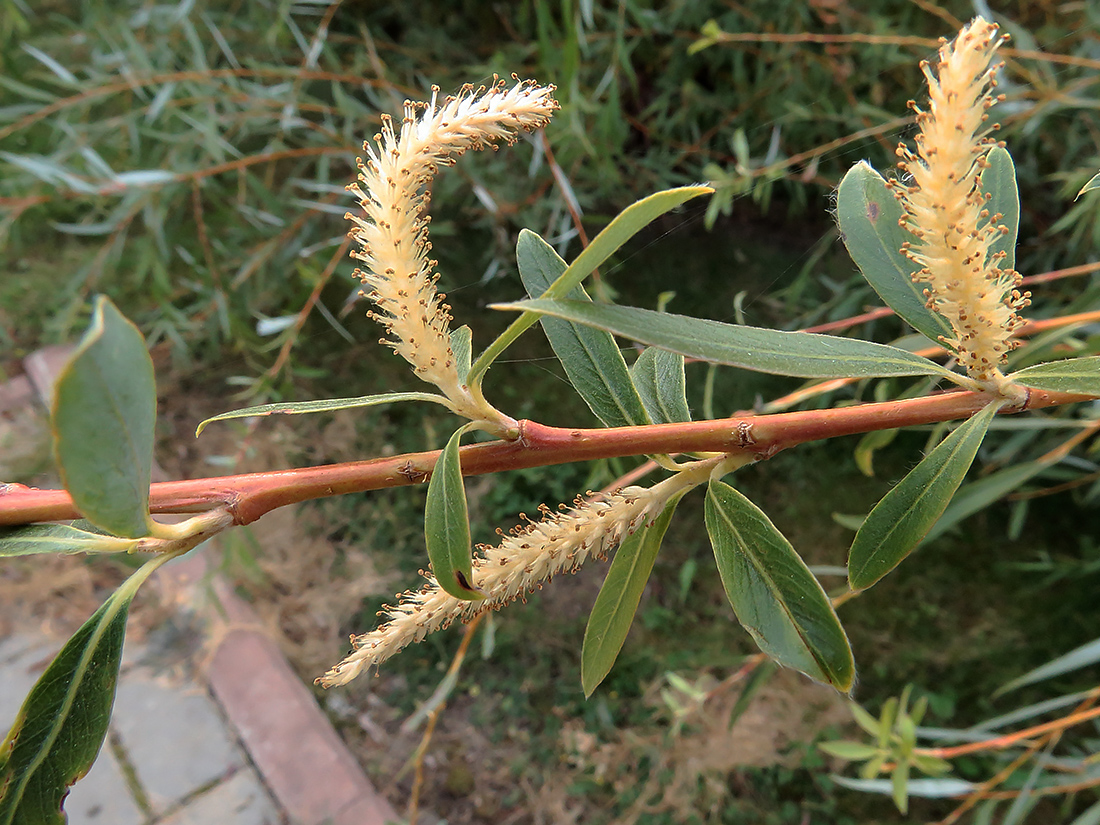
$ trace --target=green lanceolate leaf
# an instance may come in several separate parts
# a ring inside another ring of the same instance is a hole
[[[379,394],[360,397],[335,399],[321,399],[312,401],[275,403],[254,406],[216,415],[201,422],[196,429],[196,437],[211,423],[218,421],[279,414],[301,414],[332,411],[372,406],[407,401],[423,401],[449,405],[447,398],[439,394],[416,392],[400,392]]]
[[[134,538],[148,534],[151,523],[148,506],[156,412],[156,390],[153,366],[141,334],[105,296],[96,299],[90,328],[56,382],[52,410],[52,425],[56,458],[64,484],[78,510],[92,523],[116,535]]]
[[[643,351],[630,369],[630,375],[651,420],[655,423],[670,423],[691,421],[691,417],[686,397],[686,385],[683,355],[651,347]]]
[[[1100,189],[1100,173],[1093,176],[1082,188],[1075,197],[1075,201],[1089,192]]]
[[[1010,493],[1049,466],[1051,462],[1043,461],[1032,461],[1008,467],[960,487],[944,512],[923,539],[922,543],[933,541],[956,524],[994,503]]]
[[[163,556],[147,563],[127,580],[66,643],[29,693],[8,736],[0,746],[0,825],[62,825],[66,820],[61,806],[70,786],[88,772],[96,757],[106,734],[117,681],[128,609],[135,592],[153,570],[171,556]]]
[[[100,553],[127,552],[134,549],[136,541],[90,532],[66,525],[54,524],[36,524],[8,529],[0,529],[0,557],[27,555],[43,553]]]
[[[863,474],[868,477],[874,477],[873,462],[874,454],[879,449],[889,445],[896,437],[898,430],[894,429],[888,429],[868,432],[861,438],[855,449],[854,454],[856,465]]]
[[[1015,265],[1015,255],[1020,215],[1020,202],[1014,164],[1010,154],[1004,147],[996,146],[986,156],[987,167],[981,173],[981,188],[989,197],[986,207],[992,216],[1000,213],[1001,217],[996,223],[1007,228],[1009,232],[999,235],[990,245],[990,253],[1005,252],[1005,257],[996,265],[1003,269],[1012,269]]]
[[[683,494],[681,493],[670,501],[651,526],[640,528],[622,543],[616,553],[589,617],[582,649],[581,678],[586,697],[590,696],[610,671],[624,643],[672,515]]]
[[[634,340],[694,358],[769,373],[809,378],[876,377],[919,375],[940,375],[954,378],[956,374],[927,359],[887,345],[834,336],[801,332],[789,332],[729,324],[636,308],[562,300],[539,299],[510,304],[494,305],[495,309],[531,311],[597,327]]]
[[[830,755],[848,761],[863,761],[871,758],[877,754],[878,750],[875,746],[855,741],[833,741],[819,743],[817,748]]]
[[[858,530],[850,550],[848,563],[849,583],[853,590],[862,590],[874,584],[898,565],[919,543],[946,509],[972,463],[992,419],[1003,402],[997,402],[990,405],[961,425],[938,445],[873,508]]]
[[[912,242],[914,237],[898,224],[904,211],[881,177],[867,162],[860,162],[850,169],[841,182],[837,195],[837,217],[844,242],[851,256],[865,278],[886,304],[915,329],[938,344],[940,335],[951,337],[953,333],[948,323],[943,317],[927,308],[922,286],[912,282],[911,273],[918,267],[901,252],[903,243]]]
[[[460,464],[459,445],[466,428],[460,428],[450,439],[441,454],[433,470],[429,483],[425,508],[425,539],[433,573],[442,588],[448,593],[460,599],[477,600],[485,597],[473,587],[472,579],[471,537],[466,498]]]
[[[905,761],[895,767],[891,776],[891,786],[892,790],[891,795],[896,807],[903,815],[907,813],[908,804],[909,764]]]
[[[456,368],[460,382],[465,383],[471,366],[472,350],[472,329],[467,325],[463,325],[452,331],[450,335],[450,346],[456,360]]]
[[[1048,662],[1041,666],[1013,680],[999,688],[994,695],[1000,695],[1024,686],[1042,681],[1100,663],[1100,637]]]
[[[1087,356],[1083,357],[1045,363],[1032,366],[1011,374],[1009,378],[1026,386],[1048,391],[1100,396],[1100,356]]]
[[[1018,372],[1029,367],[1052,362],[1065,358],[1066,350],[1075,346],[1076,341],[1081,338],[1082,328],[1087,327],[1085,323],[1072,323],[1031,336],[1026,347],[1016,351],[1010,357],[1008,367],[1013,372]]]
[[[563,297],[623,246],[626,242],[656,219],[689,200],[714,191],[710,186],[687,186],[657,192],[642,199],[629,206],[613,219],[578,256],[548,291],[551,298]]]
[[[845,692],[851,690],[855,674],[853,657],[846,635],[824,590],[799,556],[763,512],[731,486],[712,478],[706,498],[705,519],[724,589],[739,621],[752,636],[762,651],[776,661]]]
[[[709,186],[689,186],[662,191],[637,201],[614,218],[543,294],[547,298],[559,298],[568,294],[633,236],[657,218],[691,199],[715,191]],[[538,320],[537,315],[529,314],[516,319],[476,360],[471,368],[468,381],[479,384],[484,373],[496,358],[521,334]]]
[[[621,353],[612,336],[605,331],[544,316],[541,321],[547,337],[574,387],[597,417],[608,427],[651,424]],[[524,286],[531,297],[540,297],[568,266],[541,237],[527,230],[522,230],[517,245],[517,262]],[[589,296],[580,285],[568,293],[571,299],[590,303]]]

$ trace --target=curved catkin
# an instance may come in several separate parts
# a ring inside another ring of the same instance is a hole
[[[325,688],[345,684],[368,668],[386,660],[407,646],[457,621],[468,621],[480,613],[502,607],[536,589],[557,574],[575,572],[586,560],[601,556],[618,545],[625,536],[658,515],[672,496],[697,484],[699,480],[683,472],[649,488],[629,487],[610,494],[594,494],[558,514],[545,509],[541,521],[530,521],[510,533],[496,547],[482,546],[474,560],[473,585],[487,596],[479,602],[457,599],[442,590],[431,575],[426,573],[427,583],[419,590],[398,594],[398,603],[379,612],[388,620],[375,630],[351,639],[354,651],[317,681]]]
[[[498,142],[514,143],[520,131],[543,128],[558,106],[552,95],[554,87],[518,80],[510,88],[503,80],[479,89],[468,86],[439,104],[437,87],[428,103],[407,102],[399,129],[388,115],[384,115],[381,133],[363,144],[368,158],[359,160],[358,181],[347,188],[358,197],[363,214],[346,213],[355,226],[349,234],[361,247],[351,254],[362,264],[356,271],[376,309],[370,315],[385,326],[389,337],[385,342],[410,363],[419,377],[437,386],[450,401],[456,412],[472,419],[492,418],[495,411],[474,399],[460,381],[449,338],[451,317],[443,295],[436,291],[435,261],[429,260],[428,219],[429,184],[440,166],[451,164],[468,149],[495,148]]]
[[[925,61],[921,65],[929,86],[929,101],[926,111],[911,103],[917,114],[916,152],[899,145],[900,166],[910,180],[891,184],[906,213],[900,222],[915,238],[901,250],[921,268],[912,274],[914,281],[925,283],[928,306],[949,320],[955,335],[944,342],[957,351],[958,360],[972,379],[998,389],[1005,379],[999,369],[1015,343],[1010,336],[1023,322],[1016,311],[1028,305],[1028,296],[1017,289],[1022,278],[1013,270],[1000,267],[1004,254],[992,251],[992,244],[1007,229],[998,223],[1002,216],[989,214],[981,179],[989,150],[996,144],[988,134],[998,126],[989,124],[987,110],[996,102],[992,94],[999,66],[989,63],[1001,40],[996,26],[979,17],[963,28],[953,42],[942,44],[935,67]]]

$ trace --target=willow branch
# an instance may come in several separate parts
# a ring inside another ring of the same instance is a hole
[[[462,471],[468,476],[607,458],[653,454],[712,452],[748,456],[755,461],[766,460],[781,451],[806,442],[885,429],[923,425],[969,417],[989,403],[990,397],[981,393],[954,391],[926,397],[829,409],[743,416],[696,422],[602,429],[557,428],[522,420],[518,439],[475,444],[461,448]],[[225,507],[236,524],[248,524],[276,508],[318,498],[422,483],[429,477],[440,452],[435,450],[382,458],[320,466],[151,484],[152,513],[194,513]],[[0,485],[0,527],[80,517],[65,490],[43,490],[16,484]],[[1088,400],[1087,396],[1031,390],[1024,404],[1010,412],[1032,410]]]
[[[965,755],[991,750],[1004,749],[1044,734],[1062,730],[1100,716],[1100,707],[1095,707],[1028,728],[1011,734],[957,746],[949,747],[918,749],[919,753],[945,759],[950,759]]]

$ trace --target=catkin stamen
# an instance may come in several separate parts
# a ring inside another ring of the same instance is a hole
[[[1016,342],[1010,338],[1023,322],[1017,311],[1028,305],[1029,293],[1019,293],[1020,274],[1001,266],[1005,253],[992,250],[995,241],[1009,231],[986,206],[989,196],[982,191],[982,175],[988,164],[987,155],[996,143],[989,134],[999,127],[988,123],[987,111],[995,102],[993,93],[1000,64],[989,65],[995,50],[1002,41],[996,26],[979,17],[963,29],[952,43],[942,43],[935,67],[926,60],[920,64],[929,86],[929,102],[926,111],[911,102],[919,129],[915,152],[903,144],[898,146],[899,168],[910,177],[906,183],[895,181],[891,186],[906,212],[900,223],[915,237],[900,250],[918,266],[912,279],[928,284],[924,292],[928,306],[948,320],[955,334],[943,342],[955,350],[959,361],[972,379],[1000,390],[1003,378],[1000,368]]]
[[[629,487],[610,494],[591,494],[585,499],[578,498],[569,509],[555,511],[540,507],[542,519],[536,522],[521,514],[521,525],[506,534],[498,530],[503,539],[497,546],[480,546],[474,559],[472,584],[488,597],[478,602],[458,599],[443,591],[429,573],[423,573],[428,581],[418,590],[397,594],[398,603],[378,613],[387,620],[374,631],[352,638],[353,652],[317,681],[326,688],[347,683],[371,666],[381,663],[410,644],[421,641],[428,634],[523,598],[560,573],[573,573],[590,558],[604,558],[622,539],[658,515],[673,495],[693,486],[700,480],[683,472],[649,488]]]
[[[364,144],[367,160],[358,159],[358,181],[347,188],[358,198],[363,215],[347,213],[346,217],[355,224],[349,235],[360,245],[351,255],[362,264],[356,272],[377,309],[369,315],[384,326],[389,337],[384,341],[411,364],[418,376],[442,390],[456,412],[474,420],[496,417],[493,409],[472,396],[460,380],[450,342],[450,311],[435,288],[434,262],[426,258],[431,246],[427,236],[430,218],[425,213],[430,197],[426,189],[439,167],[449,165],[466,150],[513,143],[521,130],[542,129],[558,106],[552,96],[553,88],[518,79],[510,88],[502,79],[476,90],[468,86],[439,104],[437,86],[429,103],[406,102],[399,130],[390,116],[383,115],[381,132]]]

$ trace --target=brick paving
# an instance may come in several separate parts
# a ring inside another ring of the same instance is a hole
[[[400,821],[385,799],[378,795],[317,704],[310,689],[299,680],[251,610],[224,581],[206,571],[204,547],[161,568],[145,586],[158,588],[163,602],[177,606],[171,619],[139,645],[127,640],[109,735],[91,772],[73,788],[65,803],[70,825],[386,825]],[[10,727],[28,691],[63,642],[29,626],[0,639],[0,734]],[[68,352],[62,348],[48,348],[25,359],[26,376],[17,376],[0,387],[0,415],[46,394]]]
[[[264,784],[238,740],[233,727],[204,686],[195,679],[166,674],[143,664],[145,651],[129,643],[128,658],[136,662],[122,669],[109,736],[90,774],[74,786],[65,803],[70,825],[153,825],[198,822],[232,825],[280,825],[290,821]],[[0,641],[0,728],[6,730],[11,725],[27,692],[60,646],[61,641],[32,630],[23,630]],[[195,818],[191,810],[210,810],[216,799],[221,811],[217,817]]]

